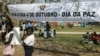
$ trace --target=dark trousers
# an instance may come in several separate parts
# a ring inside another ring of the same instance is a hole
[[[33,46],[30,46],[24,45],[25,56],[32,56],[33,50]]]
[[[46,30],[47,36],[47,38],[50,37],[50,33],[48,32],[51,30]]]

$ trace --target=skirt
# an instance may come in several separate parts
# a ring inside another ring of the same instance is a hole
[[[13,45],[5,45],[3,52],[3,55],[13,55],[14,53],[14,49]]]

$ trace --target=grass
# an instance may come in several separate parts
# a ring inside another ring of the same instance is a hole
[[[81,34],[77,35],[71,34],[72,35],[68,34],[70,35],[66,34],[60,34],[58,35],[54,38],[50,38],[50,40],[54,41],[52,42],[60,43],[67,46],[80,48],[80,47],[84,48],[80,42],[82,39],[82,35]],[[86,47],[92,47],[93,46],[95,48],[99,48],[100,46],[100,45],[89,44],[85,44]]]
[[[80,44],[80,42],[83,38],[82,39],[83,35],[81,34],[58,34],[54,37],[52,37],[48,39],[46,39],[39,37],[39,39],[46,40],[50,40],[56,42],[61,43],[65,45],[73,45],[73,46],[78,44],[79,46]],[[39,35],[35,34],[35,37],[38,38],[38,36]]]
[[[52,38],[53,41],[61,43],[65,45],[74,46],[79,45],[80,40],[82,39],[82,35],[70,35],[66,34],[68,35],[62,34],[57,35],[55,38]]]
[[[63,28],[62,28],[59,26],[55,28],[53,26],[52,28],[57,30],[58,31],[71,32],[88,32],[86,31],[92,32],[97,31],[95,32],[100,32],[100,27],[98,26],[99,27],[95,26],[97,27],[92,27],[92,29],[91,29],[88,27],[74,27],[70,28],[66,26]]]

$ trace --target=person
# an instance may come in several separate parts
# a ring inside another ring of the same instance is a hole
[[[0,19],[0,31],[2,28],[2,21]]]
[[[51,36],[50,35],[49,32],[51,28],[49,22],[46,22],[46,26],[44,27],[46,27],[47,37]]]
[[[94,44],[98,44],[98,41],[97,43],[98,39],[98,34],[95,32],[93,32],[93,42]]]
[[[85,32],[87,33],[83,35],[83,37],[85,40],[85,42],[88,42],[90,37],[90,33],[89,32]]]
[[[93,32],[94,36],[97,36],[97,33],[95,32]]]
[[[5,46],[3,51],[3,55],[6,56],[12,56],[14,53],[14,47],[12,43],[11,42],[13,38],[14,34],[13,29],[13,25],[11,23],[7,23],[6,26],[6,31],[4,44]]]
[[[22,27],[22,31],[25,31],[26,27],[25,23],[23,21]]]
[[[4,38],[6,31],[5,33],[6,27],[5,28],[6,24],[5,25],[4,21],[2,21],[2,29],[1,34],[2,42],[4,42],[5,38]]]
[[[12,42],[13,36],[14,38],[13,26],[12,22],[10,18],[6,13],[5,15],[8,20],[8,22],[7,22],[5,27],[6,27],[5,35],[3,37],[5,38],[4,43],[5,47],[4,45],[3,56],[13,56],[14,52],[14,46]]]
[[[53,31],[54,37],[56,36],[56,30]]]
[[[34,30],[38,30],[38,26],[37,22],[34,22]]]
[[[32,56],[33,50],[34,49],[33,46],[35,42],[35,37],[33,33],[33,28],[32,27],[28,27],[27,29],[26,27],[26,34],[25,32],[22,38],[24,51],[25,51],[25,56]]]
[[[42,36],[43,38],[43,33],[40,29],[38,34],[40,38]]]

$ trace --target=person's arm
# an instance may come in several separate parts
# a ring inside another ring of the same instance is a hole
[[[6,13],[4,13],[4,15],[7,19],[9,22],[13,24],[11,19],[9,15]]]
[[[10,44],[12,40],[13,36],[13,32],[12,35],[11,33],[9,39],[6,43],[5,41],[4,44]]]
[[[6,41],[5,40],[5,38],[6,32],[1,32],[0,37],[2,38],[2,42]]]
[[[25,34],[24,33],[21,39],[23,41],[26,39],[27,35]]]

